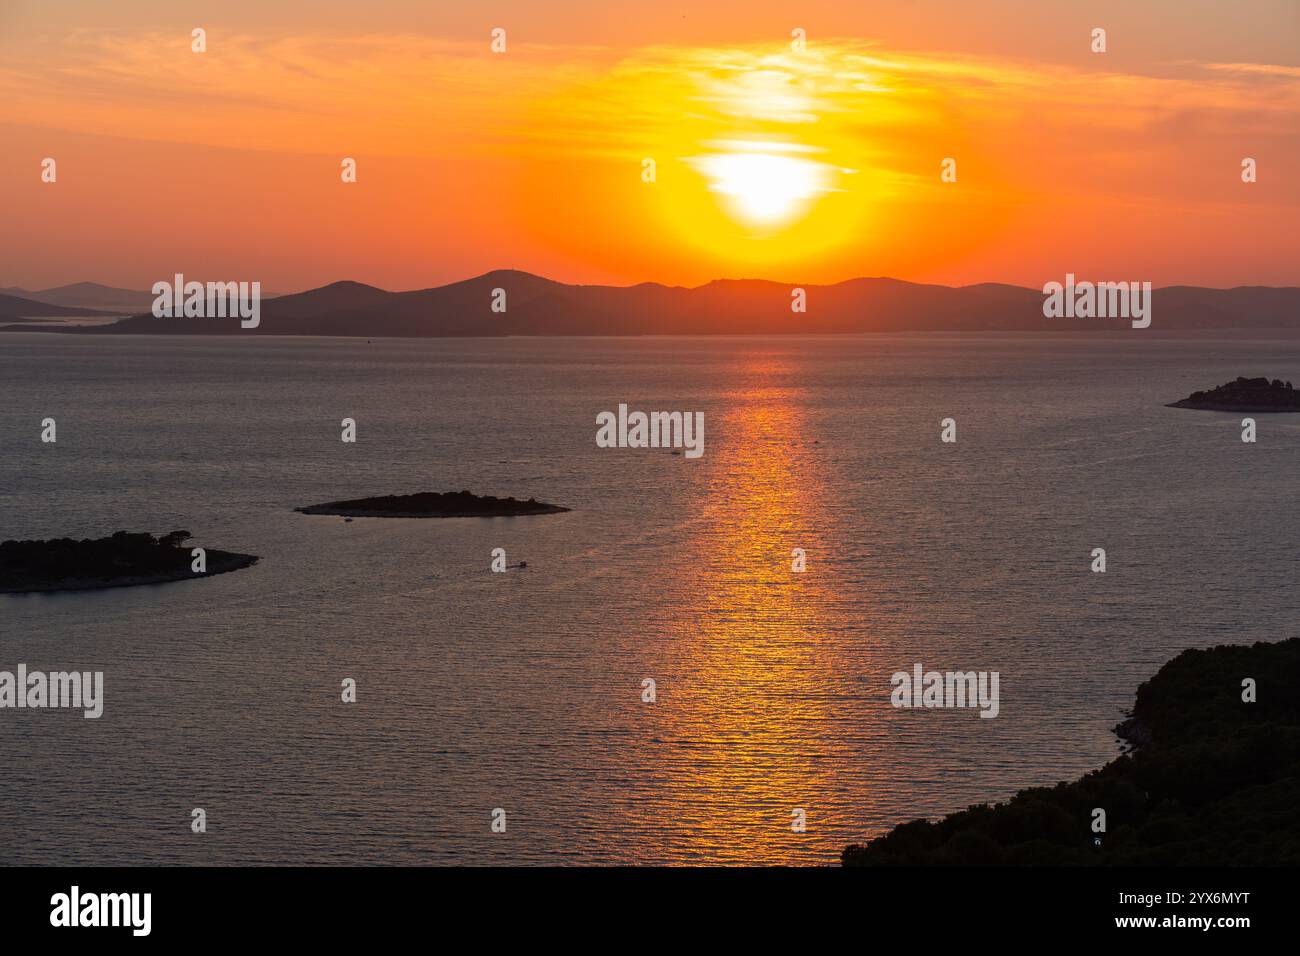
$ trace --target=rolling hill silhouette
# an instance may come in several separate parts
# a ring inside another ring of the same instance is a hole
[[[19,288],[0,288],[0,294],[16,296],[37,302],[71,308],[85,308],[99,310],[121,310],[116,314],[138,313],[148,311],[151,307],[154,297],[150,292],[116,288],[92,282],[80,282],[72,284],[36,291]]]
[[[7,318],[47,317],[108,316],[122,313],[102,312],[87,308],[63,306],[8,294],[0,293],[0,319]]]
[[[227,334],[436,337],[441,336],[834,333],[923,330],[1062,330],[1129,329],[1128,319],[1046,319],[1042,313],[1043,295],[1039,290],[992,283],[960,287],[920,284],[887,278],[857,278],[831,285],[806,285],[807,312],[791,313],[791,284],[762,280],[716,280],[694,288],[646,283],[625,287],[565,284],[520,271],[500,270],[439,287],[395,293],[357,282],[340,281],[314,290],[262,300],[260,327],[243,331],[237,319],[132,317],[106,326],[59,329],[87,334]],[[1173,285],[1153,292],[1153,329],[1300,328],[1300,288],[1242,287],[1221,290]],[[506,312],[491,311],[494,289],[505,289]]]

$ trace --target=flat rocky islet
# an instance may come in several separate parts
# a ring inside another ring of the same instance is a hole
[[[1300,679],[1300,639],[1183,651],[1138,688],[1134,710],[1114,731],[1132,750],[1077,780],[1023,790],[1003,804],[973,806],[935,821],[921,819],[899,825],[864,845],[852,844],[840,856],[845,866],[1012,865],[1101,865],[1140,866],[1295,865],[1300,863],[1300,756],[1300,699],[1293,691]],[[1091,831],[1094,807],[1107,811],[1105,833]],[[1243,701],[1243,679],[1255,679],[1256,700]]]
[[[532,498],[525,501],[511,497],[503,498],[476,495],[467,491],[442,493],[426,492],[412,494],[380,496],[330,502],[293,509],[304,514],[352,517],[394,517],[417,518],[459,517],[498,517],[561,513],[571,509],[537,501]]]
[[[188,531],[174,531],[164,535],[119,531],[110,536],[97,539],[6,540],[0,544],[0,593],[13,593],[88,590],[154,584],[207,577],[244,568],[256,563],[258,556],[205,548],[205,572],[193,572],[191,550],[183,545],[191,536]]]
[[[1283,382],[1277,379],[1239,377],[1233,381],[1207,391],[1197,391],[1187,398],[1167,405],[1169,407],[1219,411],[1269,413],[1274,412],[1300,412],[1300,390],[1294,389],[1291,382]]]

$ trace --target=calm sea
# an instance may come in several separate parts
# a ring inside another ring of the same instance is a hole
[[[255,568],[206,580],[78,594],[0,597],[0,668],[104,670],[105,712],[98,721],[67,711],[0,710],[0,863],[834,863],[842,846],[918,816],[932,816],[1081,774],[1119,752],[1113,733],[1141,681],[1184,648],[1296,637],[1300,416],[1260,416],[1257,444],[1240,441],[1240,416],[1170,409],[1163,404],[1241,374],[1300,379],[1300,342],[1125,333],[1103,336],[930,335],[797,338],[410,340],[0,336],[0,537],[99,536],[117,530],[192,530],[198,544],[261,555]],[[569,514],[503,519],[400,520],[305,517],[292,508],[347,496],[459,489],[540,499],[573,508]],[[595,415],[623,402],[635,409],[705,412],[705,455],[696,461],[661,450],[597,449]],[[891,673],[923,667],[1000,672],[1001,715],[989,721],[973,710],[895,710],[889,703]],[[490,573],[493,547],[527,570]],[[57,445],[38,440],[44,417],[57,419]],[[939,442],[943,417],[957,419],[957,443]],[[339,441],[342,418],[357,420],[357,444]],[[1107,549],[1107,573],[1089,572],[1095,547]],[[791,549],[806,549],[807,572],[791,573]],[[206,810],[207,833],[191,833],[191,809]],[[344,678],[357,680],[357,703],[339,701]],[[505,810],[506,833],[491,832],[493,809]],[[657,702],[642,702],[643,679],[656,681]],[[807,831],[792,831],[792,810],[805,810]]]

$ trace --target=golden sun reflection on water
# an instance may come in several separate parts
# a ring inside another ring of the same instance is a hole
[[[826,723],[835,718],[826,708],[838,685],[833,632],[842,624],[822,574],[792,572],[792,548],[805,548],[812,563],[819,559],[813,518],[828,505],[810,427],[806,421],[795,369],[780,361],[756,356],[739,368],[740,385],[729,397],[730,412],[710,421],[710,476],[693,520],[692,549],[664,573],[699,575],[693,606],[672,618],[663,648],[672,665],[661,704],[653,708],[658,735],[677,766],[664,777],[664,795],[656,801],[676,831],[674,836],[698,862],[782,863],[796,860],[794,849],[812,836],[791,830],[793,809],[805,808],[810,832],[817,826],[819,794],[830,791],[826,777],[836,771],[837,758],[824,749]]]

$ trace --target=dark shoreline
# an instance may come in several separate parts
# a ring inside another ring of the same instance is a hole
[[[407,518],[508,517],[563,513],[572,509],[530,499],[524,501],[510,497],[480,496],[464,491],[444,493],[423,492],[414,494],[381,496],[336,501],[295,508],[296,513],[350,517]]]
[[[64,579],[43,584],[15,586],[0,583],[0,594],[27,594],[98,590],[159,584],[200,579],[231,572],[252,566],[259,560],[259,556],[215,550],[207,550],[205,556],[207,570],[201,574],[179,569],[173,572],[143,575],[123,575],[115,577],[104,576]]]
[[[479,512],[410,512],[347,510],[329,510],[327,505],[317,505],[301,508],[294,508],[295,512],[312,515],[351,517],[408,518],[420,519],[433,518],[454,518],[465,517],[474,518],[517,517],[568,512],[572,509],[556,506],[550,506],[537,510],[510,512],[485,511]]]
[[[1026,789],[1002,803],[976,805],[936,820],[918,819],[898,825],[863,844],[851,844],[840,855],[844,866],[1193,866],[1296,865],[1300,859],[1300,718],[1300,637],[1274,643],[1227,645],[1183,651],[1138,688],[1133,712],[1113,730],[1129,747],[1121,756],[1073,781]],[[1243,681],[1255,680],[1255,700],[1246,701]],[[1097,809],[1105,811],[1105,830],[1094,830]]]
[[[1237,413],[1300,413],[1300,407],[1292,408],[1286,408],[1243,405],[1230,405],[1215,403],[1192,402],[1188,399],[1172,403],[1167,403],[1165,407]]]

